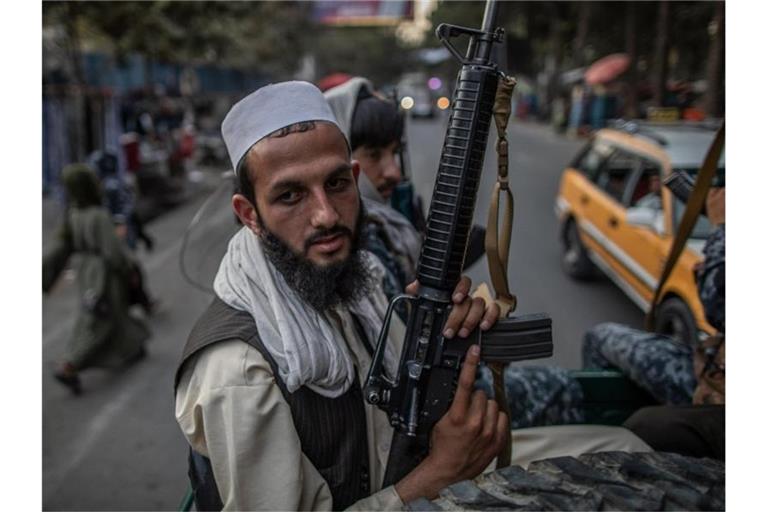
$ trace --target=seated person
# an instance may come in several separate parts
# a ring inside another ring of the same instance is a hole
[[[707,198],[707,215],[715,228],[708,239],[704,249],[705,259],[698,273],[698,284],[700,297],[708,321],[719,333],[706,341],[707,351],[698,350],[697,356],[684,359],[686,372],[680,381],[685,381],[685,399],[678,402],[667,401],[664,405],[640,409],[623,424],[646,441],[655,449],[680,453],[685,455],[725,459],[725,347],[724,343],[725,323],[725,188],[711,189]],[[674,380],[673,387],[678,387],[677,392],[683,392]],[[683,372],[676,374],[682,376]]]
[[[583,368],[588,369],[604,369],[619,370],[635,383],[653,396],[663,406],[639,411],[624,424],[655,449],[697,456],[724,457],[724,376],[722,398],[712,395],[700,396],[701,370],[695,372],[694,361],[695,348],[666,336],[639,330],[618,323],[602,323],[586,332],[583,347]],[[582,393],[576,381],[559,367],[508,367],[505,372],[505,384],[512,409],[511,425],[519,428],[536,425],[579,423],[583,421]],[[707,213],[714,228],[704,248],[705,259],[698,271],[697,282],[700,297],[708,322],[722,334],[725,329],[725,189],[712,189],[707,197]]]
[[[642,177],[648,179],[648,193],[645,194],[636,201],[633,206],[643,208],[650,208],[656,210],[662,210],[661,185],[661,181],[657,172],[654,172],[648,175]]]
[[[636,330],[620,324],[606,323],[595,326],[585,334],[583,350],[583,364],[585,368],[617,368],[650,393],[662,404],[691,404],[697,380],[693,367],[693,347],[663,335]],[[715,227],[708,239],[704,248],[705,259],[698,272],[697,279],[699,294],[708,322],[720,332],[725,332],[725,229],[724,208],[725,200],[724,189],[712,189],[707,198],[707,211],[711,224]]]

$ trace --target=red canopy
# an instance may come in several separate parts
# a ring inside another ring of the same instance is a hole
[[[352,78],[352,75],[344,73],[333,73],[322,78],[318,80],[317,85],[320,90],[324,91],[342,84]]]
[[[593,63],[587,70],[584,76],[586,83],[590,85],[600,84],[610,82],[616,78],[629,68],[630,63],[630,59],[628,55],[624,53],[615,53],[602,58]]]

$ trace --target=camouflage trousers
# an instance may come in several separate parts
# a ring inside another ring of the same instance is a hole
[[[693,367],[692,351],[690,347],[664,336],[635,329],[616,323],[602,323],[589,330],[585,335],[582,350],[584,369],[611,369],[620,371],[662,404],[690,404],[696,383]],[[584,423],[583,392],[579,384],[566,369],[553,366],[508,366],[504,373],[504,383],[511,414],[510,423],[512,428],[565,424]],[[490,370],[484,368],[477,385],[491,395],[492,379]]]
[[[697,384],[693,366],[693,351],[690,346],[665,336],[631,328],[625,325],[616,323],[601,323],[586,332],[582,349],[583,365],[584,369],[618,369],[640,387],[646,390],[660,403],[670,405],[682,405],[691,403],[694,390]]]

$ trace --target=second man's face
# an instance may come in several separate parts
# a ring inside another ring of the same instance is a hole
[[[296,254],[319,266],[325,266],[346,261],[351,253],[359,208],[359,197],[345,139],[336,126],[319,122],[314,129],[285,136],[265,139],[256,145],[249,156],[249,166],[251,170],[260,225],[282,240]]]
[[[359,162],[361,169],[386,201],[390,198],[397,184],[401,181],[402,177],[399,161],[399,155],[400,145],[398,141],[394,141],[383,148],[376,148],[368,146],[361,146],[356,148],[352,153],[352,158]]]

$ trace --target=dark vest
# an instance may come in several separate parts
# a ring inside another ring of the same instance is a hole
[[[280,376],[276,363],[259,338],[255,322],[249,313],[235,310],[216,297],[212,303],[195,325],[186,344],[181,361],[176,373],[175,382],[176,387],[185,364],[193,354],[215,343],[235,339],[243,341],[260,351],[271,367],[276,382],[290,408],[294,424],[301,442],[302,451],[312,463],[328,484],[332,495],[334,510],[341,510],[370,494],[366,421],[361,386],[357,379],[346,393],[336,398],[323,397],[304,386],[290,394]],[[190,449],[189,474],[195,498],[197,510],[221,510],[222,504],[214,479],[209,459]]]

